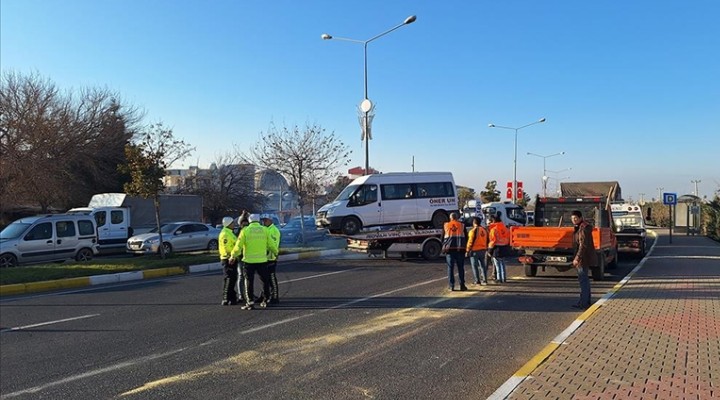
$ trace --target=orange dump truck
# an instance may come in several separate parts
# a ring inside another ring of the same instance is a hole
[[[614,232],[612,213],[607,197],[601,196],[569,197],[547,198],[540,197],[536,199],[534,226],[520,226],[511,228],[511,246],[520,253],[519,261],[524,265],[525,275],[531,277],[536,276],[539,268],[543,271],[550,266],[561,272],[573,269],[572,262],[574,253],[573,234],[574,229],[571,220],[572,210],[580,210],[585,220],[593,226],[593,240],[598,258],[597,267],[591,268],[591,275],[594,280],[603,280],[606,268],[615,268],[617,261],[617,242]]]

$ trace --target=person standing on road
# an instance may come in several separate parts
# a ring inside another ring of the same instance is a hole
[[[270,238],[267,228],[259,224],[260,219],[258,214],[251,214],[248,219],[250,224],[241,230],[239,237],[232,252],[231,259],[236,259],[241,255],[245,271],[244,284],[244,291],[246,298],[246,303],[242,308],[246,310],[252,310],[254,307],[254,280],[256,271],[260,276],[263,285],[263,291],[261,307],[266,307],[270,291],[269,279],[267,269],[268,253],[276,257],[278,253],[278,248]]]
[[[268,253],[268,270],[270,286],[270,293],[269,304],[279,304],[279,288],[276,274],[277,262],[277,256],[270,253]],[[262,214],[261,219],[263,224],[268,230],[270,238],[278,249],[280,244],[281,234],[278,228],[274,224],[269,214]]]
[[[474,279],[474,284],[478,284],[487,285],[487,267],[485,263],[485,256],[488,244],[488,234],[486,229],[481,224],[481,219],[476,216],[472,218],[473,226],[468,235],[468,242],[466,246],[466,256],[469,257]]]
[[[510,238],[510,234],[509,230],[498,216],[490,216],[488,252],[491,254],[493,264],[495,268],[495,282],[500,283],[506,283],[506,267],[504,261],[504,257],[509,250]]]
[[[237,262],[231,258],[231,253],[234,247],[237,238],[233,231],[234,218],[227,216],[222,219],[223,227],[218,236],[218,251],[224,275],[223,282],[223,288],[221,305],[233,305],[238,303],[238,295],[236,289],[238,281],[238,273]]]
[[[465,227],[458,219],[458,213],[454,212],[450,214],[450,221],[444,224],[444,243],[443,247],[446,252],[446,261],[448,269],[448,276],[449,290],[455,291],[454,265],[457,265],[459,282],[461,291],[466,291],[464,263],[465,249]]]
[[[576,269],[578,277],[580,289],[580,301],[571,307],[585,309],[589,308],[591,303],[591,290],[588,273],[590,267],[597,265],[597,256],[595,253],[595,248],[592,233],[592,226],[582,217],[582,212],[578,210],[573,210],[571,216],[571,220],[574,225],[573,241],[574,245],[574,255],[572,264]]]
[[[240,296],[240,300],[243,304],[247,303],[247,296],[244,285],[244,282],[247,276],[245,267],[242,262],[236,262],[238,273],[238,278],[237,291]],[[236,235],[239,239],[240,231],[249,225],[248,216],[249,218],[249,214],[245,209],[237,219],[237,226],[235,229]],[[254,293],[251,299],[254,300]]]

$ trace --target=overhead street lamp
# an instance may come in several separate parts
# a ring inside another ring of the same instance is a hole
[[[662,192],[664,189],[664,187],[657,187],[656,189],[658,192],[658,201],[661,203],[663,203],[663,199]]]
[[[698,184],[702,182],[701,180],[691,180],[691,183],[694,183],[695,191],[694,190],[694,195],[697,197],[699,197]]]
[[[512,202],[514,205],[517,201],[517,135],[519,130],[530,126],[536,124],[545,122],[547,118],[541,118],[541,119],[532,123],[516,128],[496,125],[491,123],[487,126],[490,128],[498,128],[511,130],[515,130],[514,151],[514,163],[512,197]]]
[[[369,100],[368,93],[368,70],[367,47],[369,43],[391,32],[396,30],[405,25],[411,24],[417,20],[415,14],[408,17],[400,24],[367,40],[360,40],[333,36],[325,33],[320,36],[324,40],[328,40],[332,39],[357,43],[363,44],[364,50],[364,98],[360,105],[360,109],[363,113],[363,137],[365,141],[365,175],[370,174],[369,159],[370,124],[368,119],[369,113],[373,107],[373,103]]]
[[[546,159],[552,157],[565,154],[564,150],[561,152],[549,155],[540,155],[535,153],[529,152],[527,152],[527,155],[530,155],[542,158],[543,160],[543,173],[542,177],[543,185],[543,197],[547,197],[547,176],[546,163]]]

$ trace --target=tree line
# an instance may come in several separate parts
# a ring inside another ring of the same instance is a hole
[[[106,88],[85,88],[78,90],[62,90],[50,80],[35,73],[25,75],[7,71],[0,78],[0,225],[5,225],[19,216],[61,211],[87,204],[94,193],[121,192],[155,198],[165,191],[163,179],[169,166],[187,157],[196,149],[177,137],[162,122],[145,124],[145,113],[122,100],[119,94]],[[289,179],[290,190],[297,194],[301,205],[320,194],[326,182],[344,182],[336,172],[340,166],[348,165],[350,152],[343,142],[318,124],[307,124],[303,127],[278,127],[272,125],[246,155],[236,145],[234,150],[219,156],[215,161],[216,168],[207,171],[203,179],[190,180],[180,188],[179,193],[196,194],[203,196],[206,219],[211,223],[240,210],[259,210],[265,207],[265,197],[256,192],[252,183],[255,176],[247,176],[250,169],[238,167],[248,163],[262,169],[273,169]]]

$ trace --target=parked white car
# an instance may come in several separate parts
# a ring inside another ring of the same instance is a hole
[[[218,236],[221,230],[203,223],[183,221],[164,224],[161,228],[163,243],[165,249],[165,253],[202,250],[218,250]],[[131,237],[127,241],[126,252],[136,254],[154,254],[159,252],[160,248],[160,236],[155,228],[151,232]]]

